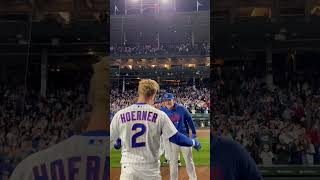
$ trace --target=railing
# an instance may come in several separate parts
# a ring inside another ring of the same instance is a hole
[[[208,113],[209,114],[201,113],[195,113],[197,114],[192,114],[193,121],[195,122],[196,126],[196,127],[201,128],[210,127],[210,114]]]
[[[111,54],[113,58],[157,58],[180,57],[195,57],[200,56],[204,57],[210,55],[210,51],[209,42],[196,42],[193,47],[190,43],[161,43],[159,48],[157,48],[157,45],[153,44],[142,45],[138,43],[132,44],[127,44],[126,46],[122,47],[122,46],[118,44],[114,44],[110,50],[110,54]]]
[[[145,58],[147,59],[152,58],[170,58],[175,57],[179,58],[198,57],[206,57],[211,55],[209,53],[205,54],[194,53],[192,54],[186,54],[168,53],[157,53],[155,54],[142,54],[138,55],[126,54],[112,54],[110,55],[114,58],[130,58],[134,59]]]
[[[259,165],[260,170],[263,176],[266,177],[289,177],[294,176],[313,177],[320,177],[320,165],[277,165],[267,166]]]

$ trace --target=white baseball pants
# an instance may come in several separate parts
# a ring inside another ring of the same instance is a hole
[[[197,180],[197,177],[194,163],[192,155],[192,147],[182,147],[170,142],[170,154],[170,180],[178,180],[178,159],[180,152],[181,151],[186,164],[186,169],[188,174],[189,180]]]
[[[121,167],[121,171],[120,180],[161,180],[160,169],[160,163],[155,163],[157,164],[122,164]]]

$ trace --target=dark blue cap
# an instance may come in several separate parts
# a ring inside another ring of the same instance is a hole
[[[170,100],[174,99],[174,95],[171,93],[165,93],[163,96],[162,100]]]
[[[161,103],[162,102],[161,99],[156,99],[155,102],[155,104]]]

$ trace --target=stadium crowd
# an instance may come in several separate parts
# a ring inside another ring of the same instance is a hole
[[[156,45],[146,44],[148,45],[138,45],[134,44],[130,45],[114,45],[110,47],[110,52],[113,57],[124,56],[137,56],[142,55],[146,56],[172,55],[172,54],[177,55],[209,55],[210,53],[210,44],[208,43],[195,43],[193,47],[191,43],[183,43],[181,44],[160,44],[160,48]]]
[[[190,112],[191,113],[195,114],[196,113],[209,113],[210,107],[210,91],[206,88],[204,88],[194,89],[193,86],[188,86],[186,87],[172,87],[165,89],[161,89],[161,90],[158,96],[160,100],[162,96],[165,92],[169,92],[174,94],[176,102],[177,102],[184,105]],[[120,92],[116,90],[112,90],[111,95],[111,111],[113,114],[120,110],[121,109],[135,103],[136,98],[137,94],[136,90],[128,90],[124,92]]]
[[[9,87],[0,85],[0,127],[3,131],[0,132],[0,179],[8,179],[17,164],[29,155],[47,148],[75,134],[79,133],[79,128],[81,123],[86,116],[86,112],[90,109],[87,103],[87,96],[88,88],[82,84],[69,89],[61,88],[54,91],[49,91],[46,98],[39,96],[39,92],[30,89],[25,95],[25,102],[24,99],[24,87]],[[190,111],[195,110],[198,112],[208,112],[210,104],[209,101],[209,93],[208,89],[204,88],[197,90],[193,90],[192,87],[186,87],[183,92],[181,88],[173,88],[167,89],[176,94],[177,102],[182,102]],[[133,103],[136,94],[133,90],[129,90],[123,93],[118,93],[112,89],[111,108],[113,113],[114,112]],[[161,90],[162,94],[166,90]]]
[[[31,90],[24,95],[24,88],[14,88],[1,85],[0,88],[0,127],[2,131],[0,133],[0,179],[7,179],[19,162],[32,153],[42,150],[65,139],[78,132],[80,125],[79,123],[85,118],[85,114],[88,109],[87,100],[87,88],[81,84],[71,89],[61,89],[49,92],[46,98],[40,97],[38,92]]]
[[[212,89],[213,113],[214,115],[212,123],[217,134],[231,138],[242,144],[248,151],[256,162],[263,165],[284,164],[306,164],[311,165],[316,164],[320,164],[320,91],[306,82],[302,83],[296,82],[289,86],[275,86],[272,88],[268,88],[265,83],[256,78],[251,78],[248,80],[240,80],[239,88],[233,89],[229,87],[227,82],[221,78],[217,78],[214,82],[214,88]]]

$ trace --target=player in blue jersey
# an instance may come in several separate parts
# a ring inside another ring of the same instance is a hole
[[[179,132],[189,137],[189,129],[191,129],[193,139],[196,138],[196,131],[195,126],[193,122],[192,117],[188,110],[182,105],[175,102],[173,93],[167,93],[163,95],[162,101],[164,106],[160,109],[168,115],[171,120],[178,131]],[[181,147],[176,145],[172,143],[164,143],[164,145],[169,144],[170,174],[170,180],[178,180],[178,159],[180,152],[182,152],[186,165],[186,169],[190,180],[196,180],[197,178],[195,167],[192,155],[192,148],[188,147]]]

